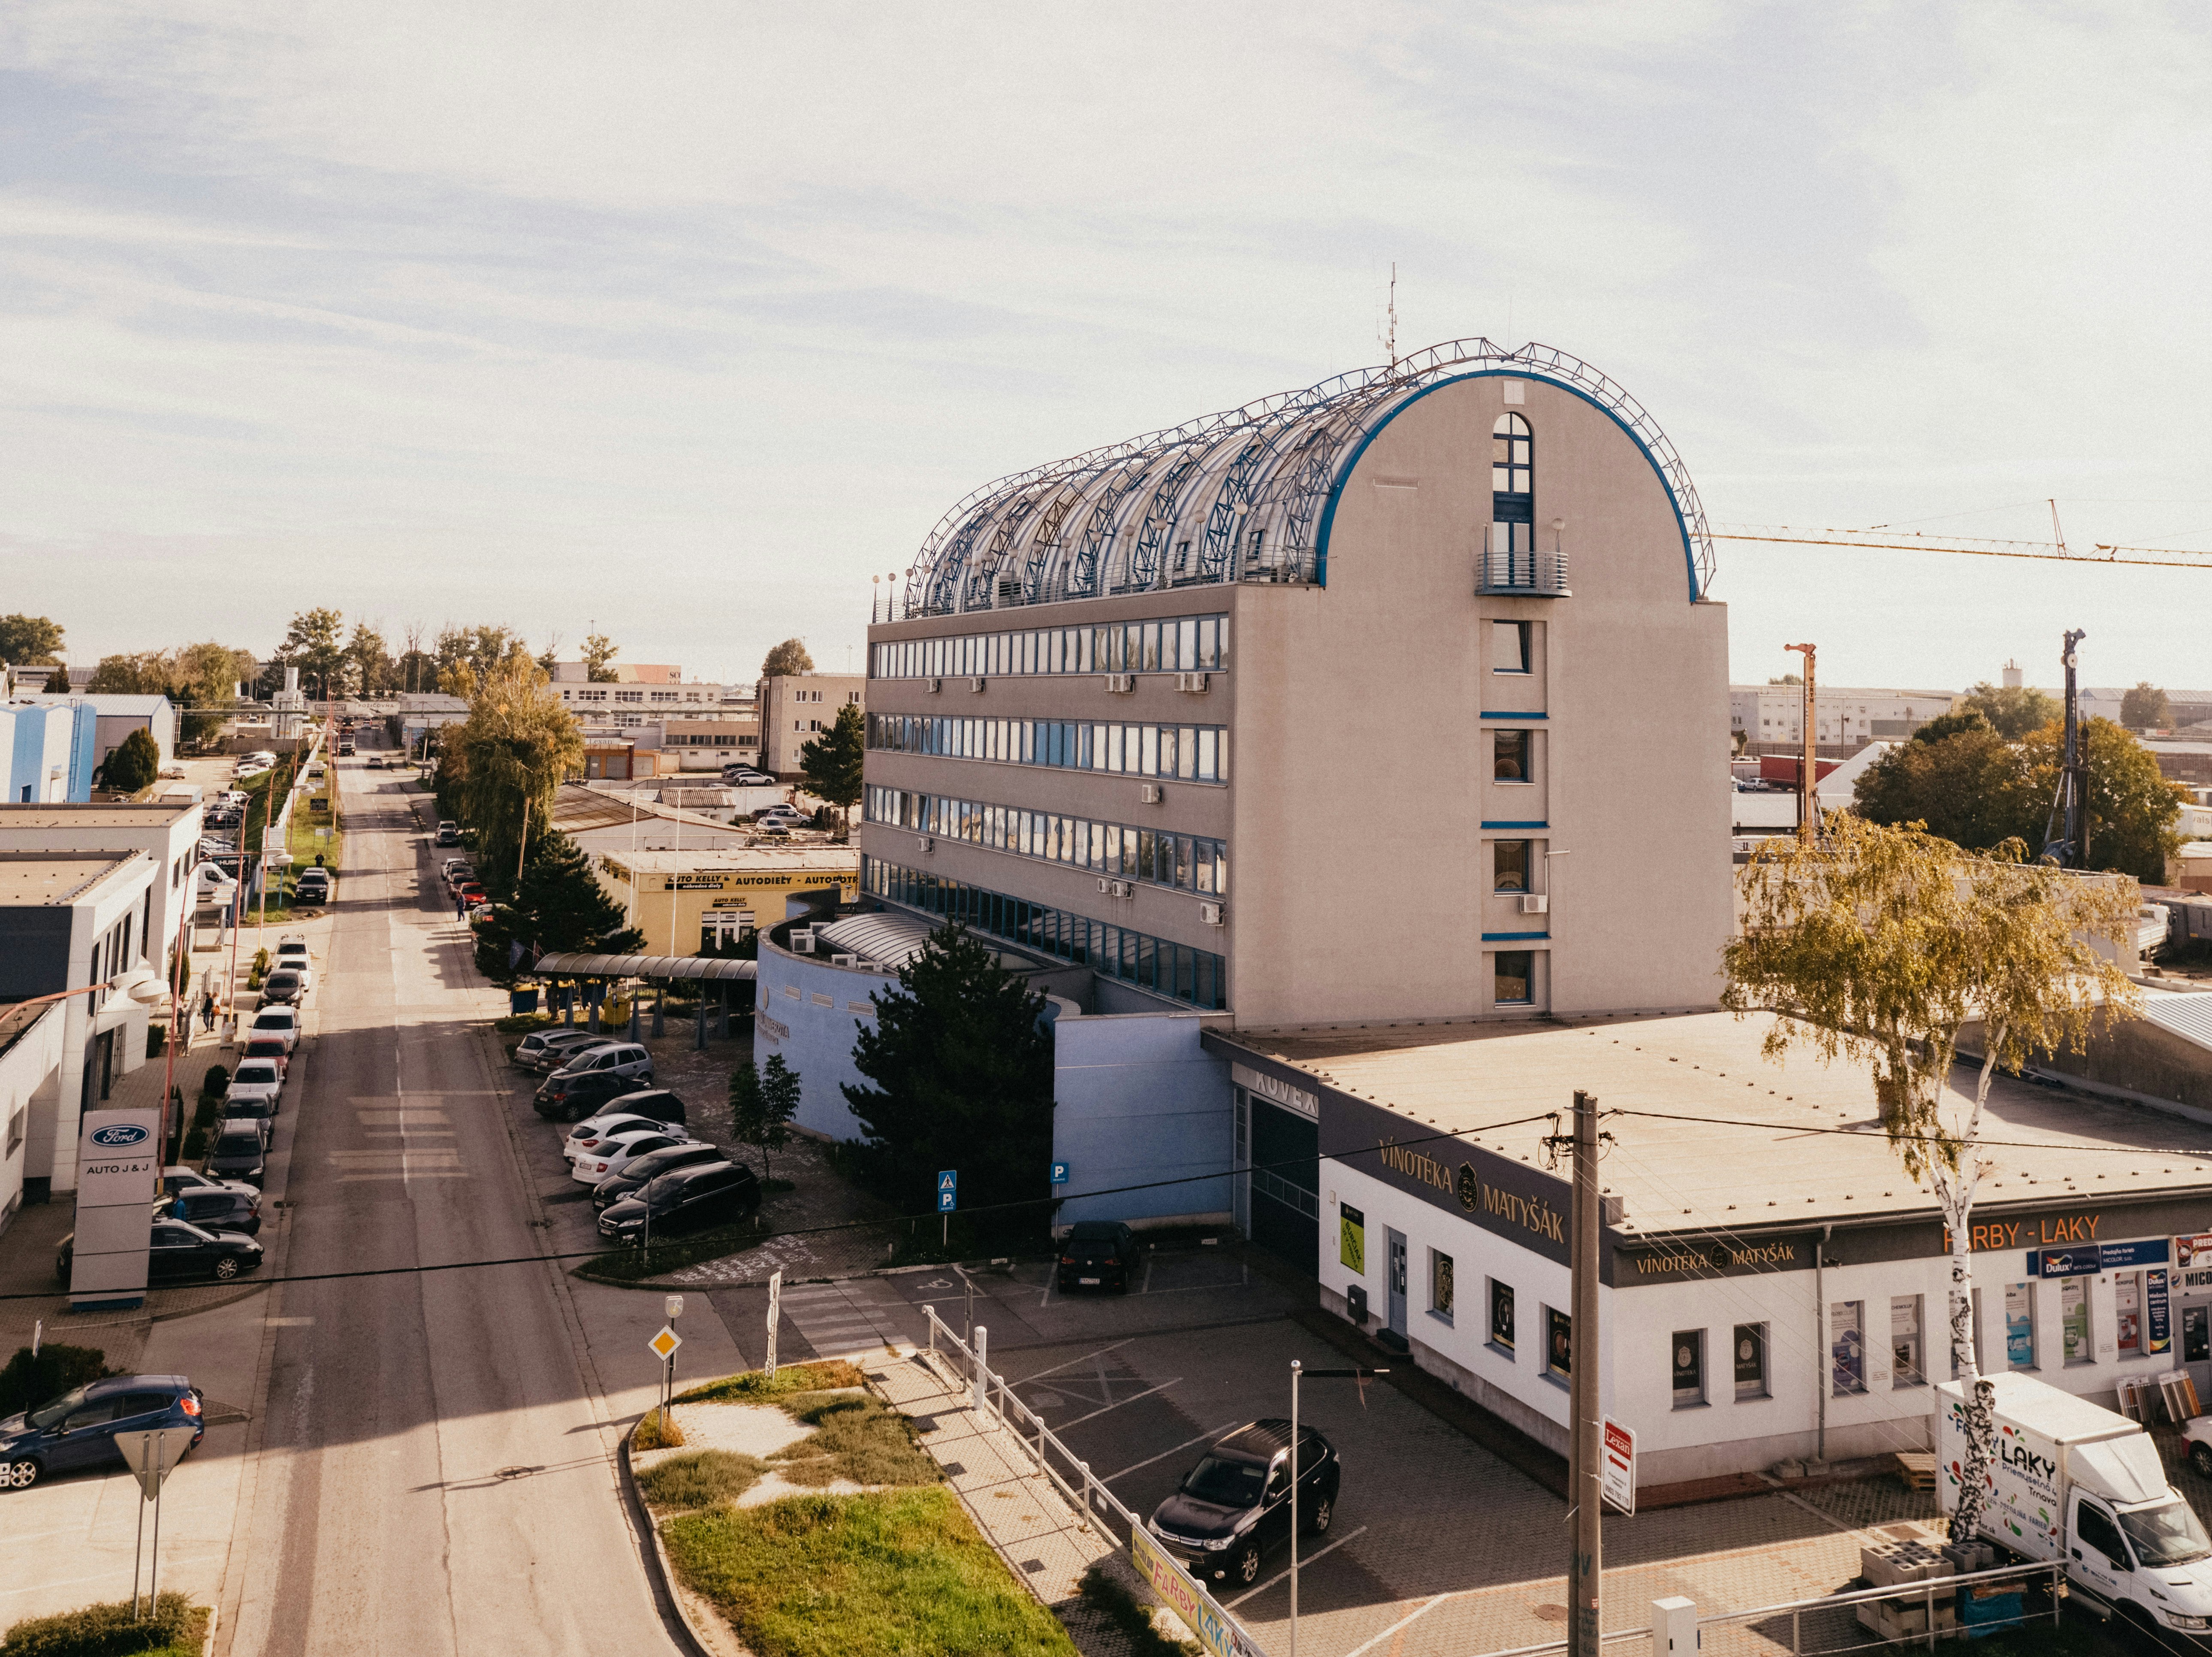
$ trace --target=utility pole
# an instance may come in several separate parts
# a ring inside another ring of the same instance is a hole
[[[1598,1294],[1601,1236],[1596,1100],[1577,1090],[1573,1103],[1570,1359],[1571,1556],[1569,1579],[1569,1657],[1601,1657],[1601,1488],[1603,1461]]]
[[[1815,643],[1786,644],[1785,650],[1802,653],[1804,658],[1802,695],[1802,746],[1799,786],[1799,838],[1808,845],[1819,838],[1820,822],[1816,776],[1816,732]]]

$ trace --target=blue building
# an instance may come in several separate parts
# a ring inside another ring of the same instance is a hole
[[[6,765],[6,802],[16,804],[88,803],[96,760],[97,712],[88,702],[57,700],[0,702],[0,763]]]

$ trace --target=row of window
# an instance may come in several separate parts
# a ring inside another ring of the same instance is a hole
[[[963,922],[973,929],[1082,965],[1168,997],[1214,1010],[1227,1007],[1225,963],[1220,955],[1087,917],[864,856],[861,878],[870,892],[881,899]]]
[[[866,716],[867,746],[873,750],[1096,771],[1211,783],[1226,783],[1230,775],[1227,728],[880,714]]]
[[[878,679],[981,677],[1091,673],[1220,671],[1230,667],[1229,616],[1218,614],[1107,624],[963,636],[878,643],[871,648],[871,675]]]
[[[863,808],[866,821],[970,842],[988,848],[1188,891],[1216,895],[1226,893],[1226,846],[1218,840],[869,785]]]

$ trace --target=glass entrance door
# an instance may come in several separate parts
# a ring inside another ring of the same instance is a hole
[[[1388,1233],[1389,1250],[1389,1328],[1401,1337],[1407,1334],[1407,1241],[1403,1234],[1392,1230]]]

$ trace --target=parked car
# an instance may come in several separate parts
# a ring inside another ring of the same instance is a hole
[[[295,901],[325,907],[334,899],[335,883],[326,869],[318,867],[301,870],[295,886]]]
[[[210,1233],[231,1232],[252,1236],[260,1229],[259,1193],[249,1188],[210,1187],[165,1197],[154,1203],[154,1219],[157,1223],[165,1219],[177,1219]]]
[[[448,888],[456,885],[459,880],[473,874],[473,868],[468,859],[462,857],[454,857],[445,860],[441,865],[441,876]]]
[[[607,1175],[621,1173],[635,1156],[673,1147],[689,1139],[679,1128],[672,1135],[669,1130],[658,1126],[649,1129],[634,1129],[601,1137],[588,1151],[578,1155],[571,1164],[573,1179],[594,1186]]]
[[[274,1036],[249,1039],[241,1058],[274,1063],[281,1080],[288,1077],[289,1054],[283,1040]]]
[[[540,1116],[550,1120],[580,1122],[606,1108],[636,1087],[635,1078],[611,1072],[587,1072],[573,1075],[558,1070],[538,1089],[532,1105]]]
[[[272,1116],[279,1105],[283,1079],[274,1063],[267,1059],[242,1058],[229,1079],[223,1100],[223,1115],[245,1114],[240,1106],[266,1102]]]
[[[670,1124],[651,1115],[620,1109],[606,1109],[574,1126],[563,1143],[562,1154],[572,1163],[580,1157],[591,1154],[601,1142],[620,1134],[635,1131],[666,1131]],[[673,1134],[671,1137],[689,1137],[688,1134]]]
[[[639,1087],[652,1081],[654,1067],[651,1054],[641,1045],[613,1039],[602,1045],[572,1055],[553,1074],[553,1077],[599,1074],[633,1077]]]
[[[197,1447],[204,1432],[202,1394],[182,1375],[131,1375],[95,1380],[27,1411],[0,1420],[0,1485],[20,1490],[28,1489],[50,1474],[119,1464],[123,1459],[115,1441],[118,1433],[181,1428],[192,1432],[186,1453]]]
[[[686,1119],[683,1101],[671,1091],[653,1089],[623,1093],[597,1111],[579,1120],[568,1136],[563,1154],[573,1159],[584,1142],[599,1135],[622,1130],[625,1127],[682,1126]]]
[[[274,1121],[279,1108],[275,1097],[264,1099],[253,1098],[225,1101],[217,1131],[240,1130],[251,1123],[261,1135],[264,1151],[273,1143]]]
[[[232,1233],[213,1233],[181,1221],[157,1220],[151,1228],[149,1257],[149,1283],[155,1284],[209,1277],[226,1282],[258,1268],[263,1259],[263,1247],[252,1238]],[[69,1280],[74,1243],[73,1232],[58,1245],[57,1273],[65,1284]]]
[[[764,772],[740,766],[726,767],[721,775],[726,785],[741,787],[775,786],[775,779]]]
[[[1058,1254],[1056,1287],[1064,1293],[1079,1288],[1097,1288],[1127,1293],[1143,1252],[1130,1227],[1124,1222],[1078,1221],[1063,1240]]]
[[[800,812],[795,807],[787,804],[781,804],[767,808],[756,817],[756,821],[764,826],[771,822],[782,821],[793,826],[804,825],[809,819],[806,814]]]
[[[259,1194],[252,1186],[241,1181],[211,1179],[201,1173],[179,1165],[173,1165],[163,1169],[161,1177],[161,1189],[170,1196],[197,1191],[231,1191],[258,1198]]]
[[[244,1181],[258,1188],[264,1181],[267,1144],[258,1121],[229,1122],[219,1122],[217,1132],[204,1164],[204,1172],[211,1177],[227,1181]]]
[[[441,819],[436,825],[435,837],[435,844],[439,846],[454,846],[461,844],[460,828],[458,823],[451,819]]]
[[[649,1215],[652,1232],[676,1234],[737,1222],[757,1211],[763,1199],[759,1183],[749,1169],[726,1161],[675,1170],[658,1177],[643,1189],[610,1205],[598,1217],[600,1235],[623,1244],[635,1244],[643,1240]]]
[[[306,991],[302,975],[297,971],[281,967],[272,969],[264,979],[260,995],[263,1005],[295,1005],[304,999]],[[303,895],[306,889],[303,884],[301,889]]]
[[[386,759],[381,755],[372,755],[365,763],[365,769],[386,769]]]
[[[593,1188],[592,1200],[595,1210],[602,1209],[641,1189],[659,1175],[680,1168],[728,1160],[721,1149],[707,1142],[686,1140],[646,1154],[634,1154],[622,1171],[604,1176]]]
[[[1146,1528],[1200,1579],[1251,1585],[1259,1577],[1262,1552],[1289,1538],[1292,1506],[1289,1498],[1291,1423],[1285,1418],[1264,1418],[1238,1429],[1216,1441],[1170,1496],[1157,1508]],[[1341,1465],[1336,1451],[1317,1430],[1304,1426],[1299,1431],[1297,1517],[1301,1529],[1318,1534],[1329,1529],[1340,1483]]]
[[[558,1055],[583,1045],[596,1044],[608,1039],[586,1031],[568,1027],[554,1026],[531,1032],[519,1044],[511,1061],[519,1068],[544,1071],[558,1066]]]
[[[246,1033],[249,1039],[265,1038],[282,1039],[290,1050],[296,1051],[301,1036],[299,1013],[295,1008],[289,1006],[271,1006],[258,1010]]]

